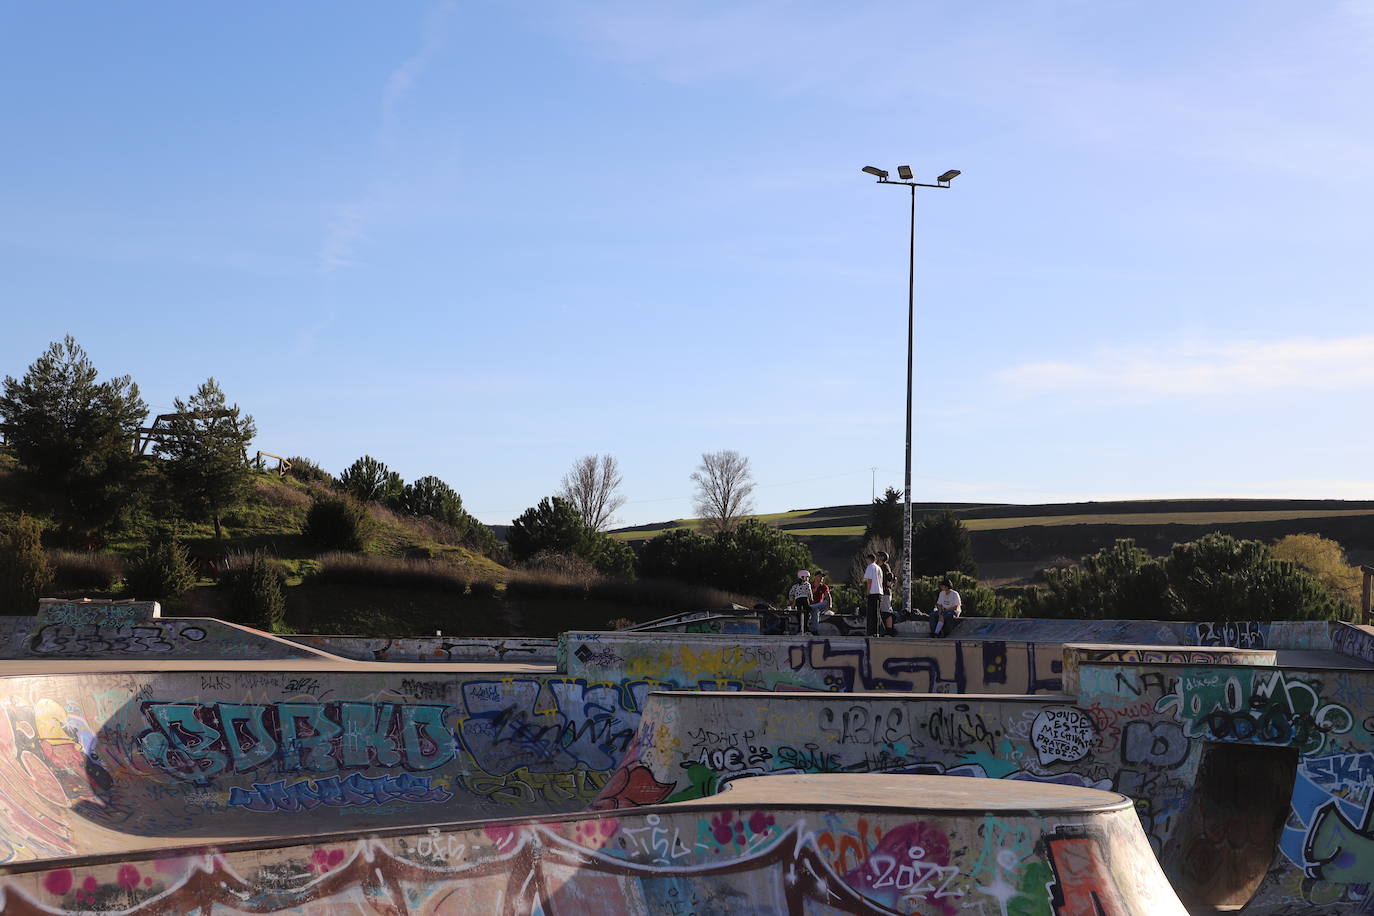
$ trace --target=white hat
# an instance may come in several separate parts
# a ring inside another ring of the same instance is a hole
[[[807,569],[802,569],[797,574],[799,578],[809,578],[810,573]]]

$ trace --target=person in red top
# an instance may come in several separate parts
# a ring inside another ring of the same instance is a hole
[[[809,633],[818,634],[820,612],[831,610],[831,591],[829,586],[825,581],[825,574],[817,571],[812,580],[812,591],[814,600],[810,603],[809,624]]]

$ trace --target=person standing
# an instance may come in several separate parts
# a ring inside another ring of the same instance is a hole
[[[868,563],[863,575],[867,605],[866,612],[866,625],[865,632],[868,637],[874,637],[878,635],[879,629],[879,609],[883,591],[883,574],[881,569],[877,564],[875,554],[869,552],[866,556]]]
[[[896,580],[889,562],[888,554],[884,551],[878,551],[876,555],[878,564],[883,576],[883,593],[880,603],[880,618],[882,622],[884,635],[895,636],[895,614],[892,609],[893,594]]]
[[[940,584],[940,591],[936,599],[936,604],[931,614],[931,637],[937,637],[946,635],[952,625],[953,620],[961,616],[962,608],[960,595],[953,587],[950,578],[944,578]]]
[[[789,600],[794,608],[799,612],[799,632],[805,628],[807,615],[811,613],[810,608],[813,598],[812,587],[810,583],[810,572],[804,569],[797,572],[798,580],[791,588],[788,595]]]

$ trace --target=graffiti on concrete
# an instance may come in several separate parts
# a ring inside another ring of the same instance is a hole
[[[1078,834],[1063,831],[1041,841],[1026,822],[903,820],[891,815],[832,815],[815,827],[777,810],[727,808],[696,813],[650,813],[643,817],[592,816],[550,824],[502,824],[452,831],[434,828],[403,836],[301,845],[274,851],[211,852],[144,863],[65,867],[8,879],[0,888],[6,913],[117,912],[124,915],[240,909],[250,899],[254,913],[341,911],[410,914],[449,912],[556,913],[577,905],[615,916],[630,914],[763,911],[796,915],[823,910],[880,916],[901,912],[958,913],[970,896],[996,895],[1007,913],[1046,913],[1052,898],[1059,914],[1125,912],[1103,858],[1073,846]],[[1130,850],[1123,816],[1116,843],[1123,854]],[[995,860],[996,881],[982,863],[991,855]],[[1071,908],[1086,899],[1097,903],[1097,910]],[[1158,912],[1181,916],[1181,910],[1161,907]],[[1151,905],[1148,892],[1135,906]]]
[[[291,783],[281,780],[268,784],[254,784],[251,791],[235,785],[230,791],[229,805],[259,812],[276,811],[292,812],[317,808],[322,805],[340,808],[363,807],[398,801],[429,803],[445,802],[452,798],[452,793],[441,787],[431,785],[431,777],[418,777],[407,773],[371,778],[356,773],[344,778],[336,777],[302,780]]]
[[[1266,647],[1266,637],[1267,625],[1253,621],[1221,621],[1217,622],[1200,622],[1194,625],[1192,644],[1199,646],[1231,647],[1239,649],[1257,649]]]
[[[1096,729],[1090,717],[1080,710],[1072,707],[1048,707],[1038,713],[1032,725],[1031,739],[1041,764],[1047,765],[1059,762],[1074,762],[1082,759],[1089,754],[1096,739]]]
[[[1250,742],[1296,746],[1303,754],[1315,754],[1325,746],[1329,736],[1345,734],[1351,730],[1354,720],[1350,710],[1340,702],[1322,697],[1317,686],[1282,671],[1265,672],[1249,670],[1231,674],[1226,672],[1179,678],[1179,692],[1164,696],[1157,705],[1159,711],[1172,713],[1184,726],[1189,737],[1223,741]]]
[[[247,773],[269,765],[276,771],[326,773],[340,769],[401,766],[410,771],[427,771],[441,766],[455,757],[455,742],[444,721],[445,705],[365,702],[191,703],[144,701],[142,709],[151,727],[137,738],[141,751],[172,777],[202,784],[224,772]]]

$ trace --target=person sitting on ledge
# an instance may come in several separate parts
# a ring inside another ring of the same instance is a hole
[[[930,614],[931,628],[930,635],[934,637],[945,636],[949,631],[953,620],[961,616],[962,609],[960,595],[953,587],[950,578],[944,578],[940,584],[940,591],[936,599],[936,605]]]
[[[817,572],[813,578],[812,584],[813,600],[809,606],[809,632],[815,635],[819,633],[819,620],[821,616],[833,616],[831,591],[829,586],[825,581],[825,573]]]

